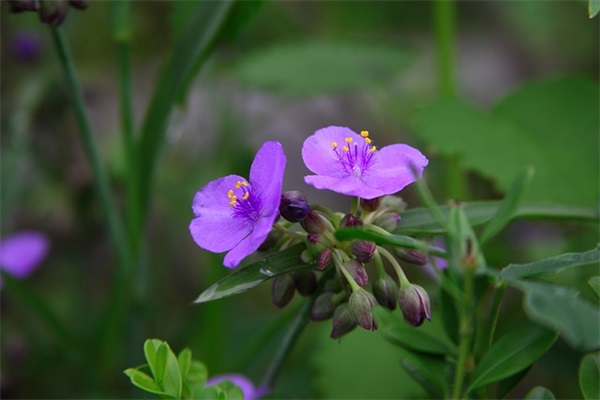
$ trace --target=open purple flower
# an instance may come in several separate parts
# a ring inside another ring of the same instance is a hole
[[[266,394],[268,392],[267,388],[256,388],[251,380],[243,375],[239,374],[226,374],[215,376],[207,380],[206,385],[211,386],[217,384],[222,381],[230,381],[241,389],[244,395],[244,400],[255,400]]]
[[[374,146],[368,132],[363,130],[359,135],[347,127],[331,126],[318,130],[303,143],[302,156],[305,164],[315,175],[305,176],[305,182],[319,189],[328,189],[343,194],[369,199],[396,193],[420,177],[424,168],[429,162],[419,150],[405,144],[394,144],[378,149]],[[411,165],[418,176],[411,169]]]
[[[20,279],[24,279],[34,272],[44,259],[48,251],[49,245],[48,239],[44,234],[34,231],[21,231],[0,239],[0,269],[5,271],[14,277]],[[0,286],[2,281],[0,279]]]
[[[206,250],[217,253],[228,251],[223,264],[229,268],[234,268],[247,256],[256,251],[265,240],[279,214],[279,208],[286,158],[280,142],[266,142],[258,151],[251,166],[249,182],[237,175],[230,175],[210,182],[198,191],[193,200],[192,209],[195,217],[191,222],[189,228],[192,236],[197,245]]]

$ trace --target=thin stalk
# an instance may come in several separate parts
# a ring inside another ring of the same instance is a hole
[[[473,275],[467,272],[464,277],[464,296],[466,301],[462,308],[459,318],[460,318],[459,329],[460,334],[459,351],[455,372],[452,398],[457,399],[461,398],[463,393],[463,385],[466,372],[466,368],[472,340],[473,328],[473,307],[472,303],[473,291]]]
[[[398,276],[400,287],[411,285],[403,270],[398,262],[392,254],[387,250],[381,246],[377,246],[377,251],[384,257],[388,260],[396,272]]]
[[[485,344],[486,347],[483,349],[483,353],[492,345],[499,317],[503,296],[506,288],[506,284],[502,281],[497,284],[489,314],[491,316],[489,326],[488,336],[487,341]]]

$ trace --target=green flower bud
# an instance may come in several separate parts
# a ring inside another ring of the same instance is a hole
[[[415,326],[420,326],[423,322],[425,318],[431,321],[431,314],[429,297],[426,291],[419,285],[410,284],[406,286],[401,287],[399,291],[399,305],[405,321]]]
[[[66,17],[69,8],[67,3],[62,0],[40,0],[40,10],[39,15],[41,22],[48,24],[55,27],[60,26]]]
[[[291,222],[299,222],[306,218],[306,216],[310,213],[311,209],[308,203],[307,197],[299,191],[287,191],[282,194],[279,209],[281,216],[285,219]]]
[[[354,318],[350,314],[348,307],[348,302],[340,305],[335,309],[333,317],[333,326],[330,335],[331,339],[336,339],[350,332],[356,328],[357,324]]]
[[[335,301],[335,294],[332,292],[325,292],[317,297],[311,309],[310,314],[310,319],[314,321],[323,321],[332,318],[338,302]]]
[[[370,212],[374,211],[378,209],[381,203],[382,197],[377,197],[377,198],[366,200],[368,199],[360,199],[360,206],[362,210]]]
[[[352,214],[346,214],[342,219],[340,222],[340,228],[349,228],[358,227],[363,225],[363,222],[361,218]]]
[[[323,232],[325,229],[325,224],[323,220],[323,217],[313,210],[311,210],[306,216],[305,218],[300,221],[300,224],[305,231],[310,234],[315,234]]]
[[[344,268],[349,272],[352,277],[358,285],[363,287],[368,284],[368,275],[363,263],[356,259],[351,259],[344,263]]]
[[[296,288],[300,294],[300,295],[305,296],[311,295],[317,287],[317,279],[314,272],[311,270],[301,270],[299,271],[295,271],[292,275],[293,280]]]
[[[394,248],[394,252],[397,257],[401,260],[410,263],[418,265],[424,265],[428,263],[428,259],[426,255],[422,253],[415,250],[406,249],[402,248]]]
[[[352,243],[351,247],[351,251],[354,256],[360,261],[364,263],[370,262],[376,249],[376,244],[372,242],[361,240],[357,240]]]
[[[349,302],[349,312],[354,318],[357,324],[366,330],[376,330],[377,326],[373,317],[373,309],[377,306],[377,301],[372,294],[363,289],[361,289],[353,292],[350,297]]]
[[[406,202],[400,197],[391,195],[389,195],[382,198],[380,207],[383,208],[383,207],[390,208],[399,213],[405,210],[407,206]]]
[[[373,284],[372,289],[373,294],[380,305],[390,310],[394,310],[396,308],[396,304],[398,300],[398,286],[394,280],[388,275],[384,273],[377,277]]]
[[[388,232],[393,233],[397,228],[401,220],[401,218],[399,214],[395,212],[389,212],[381,215],[374,220],[373,224],[380,227]]]
[[[281,308],[286,306],[292,299],[294,295],[295,291],[295,287],[293,278],[288,274],[282,274],[284,275],[279,275],[274,278],[272,284],[272,300],[274,305]]]

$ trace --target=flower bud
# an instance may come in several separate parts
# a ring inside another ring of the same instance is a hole
[[[48,24],[54,27],[60,26],[66,17],[69,8],[67,3],[63,0],[41,0],[40,5],[40,10],[39,14],[41,22]]]
[[[372,242],[361,240],[357,240],[352,243],[351,247],[351,251],[354,256],[360,261],[364,263],[370,262],[376,249],[376,244]]]
[[[381,215],[374,220],[373,224],[380,227],[388,232],[393,233],[397,228],[400,222],[401,218],[399,214],[395,212],[388,212]]]
[[[335,294],[332,292],[325,292],[317,297],[311,309],[310,314],[310,319],[314,321],[323,321],[332,318],[337,305],[335,299]]]
[[[376,197],[378,198],[368,199],[370,200],[360,198],[360,206],[362,210],[371,212],[377,210],[379,207],[381,203],[381,197]]]
[[[352,214],[346,214],[342,219],[340,222],[340,228],[349,228],[358,227],[363,225],[363,222],[361,218]]]
[[[9,10],[12,13],[18,13],[28,11],[32,11],[34,12],[39,10],[39,2],[36,0],[8,0]]]
[[[317,268],[320,270],[324,270],[328,265],[329,267],[332,257],[332,249],[330,248],[326,248],[320,252],[317,258]]]
[[[292,299],[295,292],[295,287],[293,278],[288,274],[282,274],[284,275],[279,275],[273,279],[272,286],[272,300],[274,305],[281,308],[286,306]]]
[[[400,197],[391,195],[389,195],[382,198],[380,207],[383,207],[390,208],[397,212],[401,212],[405,210],[407,205],[405,201]]]
[[[300,224],[305,231],[310,234],[315,234],[323,232],[325,230],[325,226],[324,222],[321,216],[316,212],[310,209],[310,211],[305,217],[305,218],[300,221]]]
[[[299,222],[306,218],[311,210],[305,195],[298,191],[287,191],[282,194],[279,209],[281,216],[285,219],[291,222]]]
[[[317,279],[314,272],[311,270],[302,270],[298,271],[295,271],[292,276],[295,286],[298,291],[300,295],[305,296],[311,295],[317,287]]]
[[[424,265],[428,263],[428,260],[426,255],[422,253],[415,250],[406,249],[402,248],[394,248],[394,252],[399,259],[406,262],[418,265]]]
[[[357,324],[366,330],[376,330],[377,326],[373,317],[372,311],[377,306],[377,301],[372,294],[363,289],[361,289],[353,292],[350,297],[348,304],[349,304],[349,312],[354,318]]]
[[[347,270],[358,285],[363,287],[368,284],[368,275],[363,263],[356,259],[351,259],[344,264],[344,268]]]
[[[420,326],[426,317],[429,321],[431,318],[430,303],[428,293],[419,285],[409,284],[411,285],[402,286],[399,291],[399,305],[405,321],[415,326]]]
[[[348,302],[340,305],[335,309],[333,317],[333,325],[332,330],[330,336],[332,339],[336,339],[350,332],[356,328],[357,324],[354,318],[350,314],[348,307]]]
[[[372,289],[373,294],[380,305],[390,310],[394,310],[396,308],[396,304],[398,300],[398,287],[395,281],[388,274],[382,273],[376,279],[373,284]]]
[[[300,261],[305,264],[310,264],[315,261],[315,257],[312,251],[309,250],[311,249],[305,249],[300,255]]]
[[[69,4],[74,8],[80,10],[85,10],[87,7],[89,3],[89,0],[69,0]]]

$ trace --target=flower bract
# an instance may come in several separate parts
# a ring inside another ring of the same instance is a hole
[[[328,189],[343,194],[369,199],[396,193],[420,177],[424,168],[428,163],[427,158],[418,150],[406,144],[393,144],[379,149],[374,145],[367,131],[362,131],[359,135],[346,127],[330,126],[318,130],[303,143],[302,156],[305,164],[315,175],[305,176],[305,182],[319,189]]]
[[[256,251],[265,240],[279,214],[279,208],[286,158],[280,142],[266,142],[258,151],[251,166],[249,180],[236,175],[230,175],[210,182],[198,191],[193,200],[192,208],[194,215],[189,227],[192,236],[197,245],[206,250],[217,253],[228,251],[223,263],[226,267],[234,268],[247,256]]]

